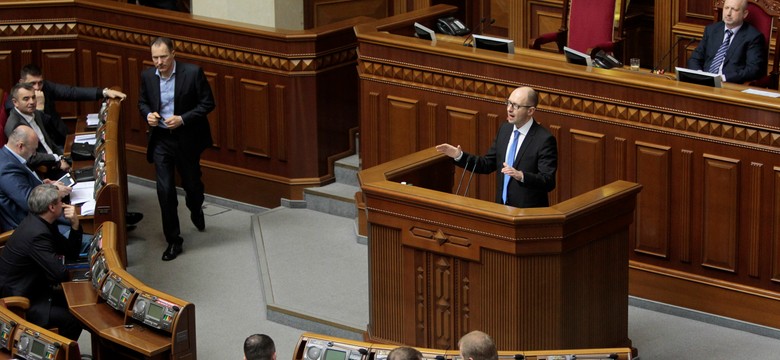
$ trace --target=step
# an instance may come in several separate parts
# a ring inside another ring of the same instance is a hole
[[[307,209],[318,211],[338,216],[354,219],[357,215],[357,210],[354,198],[354,194],[359,191],[359,187],[351,185],[342,184],[337,182],[323,187],[304,188],[304,199]]]
[[[360,160],[358,155],[353,155],[336,161],[334,168],[336,182],[339,183],[355,186],[359,186],[357,177],[357,173],[359,170]]]
[[[306,209],[292,209],[280,207],[252,217],[252,230],[255,241],[265,301],[267,318],[272,321],[303,330],[358,340],[362,338],[368,322],[368,277],[365,271],[367,267],[367,247],[356,242],[353,220]]]

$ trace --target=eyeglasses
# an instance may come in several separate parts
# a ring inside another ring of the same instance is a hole
[[[531,108],[535,106],[529,105],[522,105],[514,103],[507,99],[505,102],[506,106],[510,107],[515,111],[519,110],[521,108]]]

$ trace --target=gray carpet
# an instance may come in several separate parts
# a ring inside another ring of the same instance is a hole
[[[306,227],[305,236],[263,229],[262,241],[256,244],[252,229],[252,215],[266,210],[209,197],[204,211],[206,215],[206,232],[199,233],[189,221],[189,215],[181,197],[179,209],[185,252],[174,261],[164,262],[159,259],[166,245],[162,235],[156,193],[149,183],[132,177],[129,189],[131,211],[142,211],[146,216],[136,229],[130,232],[128,250],[129,271],[148,285],[194,303],[196,307],[198,359],[241,359],[243,339],[252,333],[266,333],[275,339],[280,360],[291,358],[299,336],[303,331],[267,320],[265,299],[314,314],[323,312],[327,317],[365,328],[367,312],[366,282],[366,263],[364,245],[354,245],[354,239],[336,246],[325,244],[329,232],[342,232],[353,225],[350,220],[337,226],[326,225],[313,220],[308,210],[301,210],[300,216],[289,217],[288,212],[274,210],[265,215],[274,222],[287,223],[292,227]],[[629,334],[642,359],[780,359],[780,340],[633,306],[629,306]],[[315,276],[323,276],[338,282],[348,281],[352,291],[342,293],[350,298],[321,297]],[[355,260],[342,267],[343,260],[331,258],[333,251]],[[82,352],[90,353],[86,335],[80,341]],[[647,302],[638,301],[642,307],[650,307]],[[260,269],[267,269],[268,274],[261,273]],[[267,258],[257,257],[265,252]]]

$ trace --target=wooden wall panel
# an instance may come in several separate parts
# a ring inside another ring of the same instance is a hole
[[[91,57],[78,62],[76,49],[72,48],[56,49],[41,49],[41,62],[39,65],[46,79],[52,81],[65,84],[79,84],[77,76],[80,66],[86,66],[91,65]],[[77,104],[73,102],[57,102],[57,110],[62,118],[73,117],[77,116]],[[66,69],[73,69],[73,71],[63,71]],[[27,65],[25,62],[22,66]]]
[[[366,16],[378,19],[383,18],[388,16],[388,0],[304,0],[304,27],[307,29],[326,25],[347,19],[359,16]]]
[[[571,145],[570,152],[566,155],[572,159],[570,163],[571,167],[570,175],[578,177],[579,181],[571,183],[571,196],[576,196],[604,185],[605,174],[605,136],[601,134],[572,129],[570,132],[570,141]]]
[[[676,181],[679,185],[679,196],[675,197],[676,206],[670,209],[676,210],[675,218],[679,221],[675,227],[679,246],[680,256],[680,261],[688,264],[691,260],[692,235],[693,229],[691,228],[692,222],[691,218],[693,189],[692,185],[693,177],[693,151],[683,149],[680,151],[681,165],[679,169],[679,175]]]
[[[737,260],[737,253],[739,209],[739,196],[740,192],[739,179],[739,160],[705,154],[703,161],[704,171],[703,198],[703,223],[704,229],[702,233],[702,265],[711,268],[732,272],[736,272]]]
[[[397,304],[404,304],[407,294],[415,294],[415,281],[411,279],[405,279],[403,274],[414,273],[416,271],[404,271],[403,266],[413,266],[414,262],[403,262],[406,257],[402,252],[400,229],[374,224],[369,224],[369,236],[372,240],[368,245],[369,259],[385,259],[381,262],[369,261],[369,274],[384,274],[379,281],[374,281],[369,294],[371,307],[372,321],[369,325],[369,329],[373,329],[375,333],[388,334],[393,338],[404,338],[416,331],[409,332],[401,326],[400,322],[392,320],[411,315],[404,312],[404,308]],[[388,301],[375,301],[376,298],[384,298]]]
[[[637,237],[635,251],[666,259],[669,255],[671,212],[669,212],[672,190],[670,177],[672,173],[670,147],[642,142],[636,142],[636,182],[643,184],[643,190],[639,195],[640,205],[637,209],[636,223]]]
[[[221,124],[220,124],[222,117],[218,116],[220,111],[214,111],[208,115],[209,125],[212,136],[212,146],[219,147],[221,135]],[[204,71],[204,74],[212,90],[213,95],[215,99],[220,99],[227,98],[222,94],[224,87],[219,85],[218,82],[219,74],[208,71]]]
[[[771,279],[773,282],[780,283],[780,227],[775,226],[772,233],[771,244],[772,253],[771,260]],[[772,186],[774,190],[773,210],[771,218],[774,224],[780,224],[780,167],[775,166],[773,170],[772,175]]]
[[[0,84],[4,84],[0,88],[5,92],[10,92],[12,86],[18,82],[19,78],[19,72],[13,70],[12,61],[12,51],[8,50],[0,50],[0,71]]]
[[[415,125],[420,122],[421,112],[419,100],[399,97],[395,96],[389,96],[386,100],[386,106],[388,115],[387,122],[380,123],[380,140],[387,151],[383,151],[381,155],[383,162],[391,160],[414,151],[418,145],[418,127]],[[393,147],[385,143],[392,140]]]
[[[261,157],[270,157],[270,136],[269,91],[267,82],[263,82],[241,79],[241,114],[244,121],[241,127],[237,127],[236,131],[244,154]]]

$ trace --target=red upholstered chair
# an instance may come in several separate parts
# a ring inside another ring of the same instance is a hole
[[[558,46],[559,52],[563,54],[563,47],[566,46],[584,53],[590,53],[591,49],[598,47],[608,52],[616,53],[616,47],[622,40],[622,21],[624,16],[626,0],[570,0],[564,2],[561,27],[558,32],[543,34],[532,42],[531,48],[539,50],[542,45],[555,41]],[[618,18],[617,35],[614,26],[616,5],[618,8]]]
[[[757,29],[764,35],[767,52],[767,60],[771,53],[770,48],[773,24],[780,14],[774,1],[770,0],[753,0],[748,2],[748,14],[745,20]],[[772,63],[772,70],[769,75],[749,83],[750,86],[754,86],[774,89],[778,89],[778,80],[780,73],[779,67],[780,65],[780,52],[775,51]],[[715,19],[721,19],[724,0],[719,0],[715,2]],[[776,35],[776,45],[780,40],[780,31]]]

